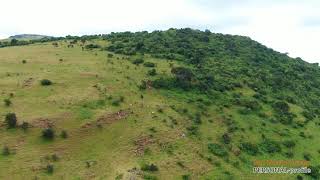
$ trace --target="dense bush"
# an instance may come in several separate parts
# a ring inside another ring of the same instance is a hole
[[[8,128],[15,128],[17,124],[17,118],[15,113],[8,113],[7,115],[6,113],[5,119],[5,123],[6,123]]]

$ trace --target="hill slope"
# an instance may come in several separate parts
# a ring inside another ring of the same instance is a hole
[[[318,65],[307,63],[300,59],[294,59],[274,51],[246,37],[217,34],[189,29],[163,31],[130,33],[115,33],[99,36],[69,37],[61,40],[0,48],[0,99],[4,102],[0,111],[3,120],[9,112],[14,112],[18,121],[18,127],[7,129],[8,123],[3,122],[0,129],[0,144],[5,152],[0,155],[0,178],[24,179],[26,177],[37,177],[41,179],[126,179],[134,177],[144,179],[228,179],[241,177],[247,179],[264,179],[294,178],[298,174],[253,174],[252,169],[255,160],[308,160],[312,169],[312,175],[300,175],[310,179],[319,177],[320,149],[318,142],[320,124],[319,119],[320,73]],[[53,139],[43,137],[43,129],[52,128],[55,133]],[[54,84],[42,87],[40,80],[49,79]]]

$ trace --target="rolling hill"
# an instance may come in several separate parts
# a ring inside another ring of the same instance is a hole
[[[286,55],[275,51],[247,37],[221,34],[185,28],[150,32],[126,32],[80,37],[50,38],[22,43],[18,42],[3,44],[0,49],[0,98],[1,102],[0,115],[2,119],[0,126],[0,179],[99,179],[271,179],[320,179],[320,146],[319,141],[320,131],[320,69],[318,64],[310,64],[299,58],[291,58]],[[312,172],[308,174],[262,174],[252,173],[256,162],[262,160],[280,160],[291,163],[296,161],[307,163]]]

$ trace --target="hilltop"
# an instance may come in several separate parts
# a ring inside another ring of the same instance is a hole
[[[87,36],[68,36],[64,38],[47,38],[35,41],[16,41],[0,45],[0,98],[1,102],[0,115],[3,120],[0,126],[0,147],[3,151],[0,155],[0,179],[23,179],[27,177],[45,179],[189,179],[279,179],[291,179],[295,178],[316,179],[320,178],[320,145],[318,141],[320,125],[320,69],[318,65],[308,63],[299,58],[291,58],[244,36],[228,35],[186,28],[149,32],[126,32]],[[308,167],[312,169],[312,174],[253,174],[252,169],[256,160],[304,160],[310,163]]]

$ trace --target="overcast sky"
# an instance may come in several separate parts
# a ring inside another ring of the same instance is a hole
[[[280,52],[288,52],[291,57],[301,57],[305,60],[311,62],[320,62],[320,0],[0,0],[1,13],[0,20],[0,38],[5,38],[11,35],[26,33],[60,36],[108,33],[114,31],[119,31],[164,30],[172,27],[177,28],[189,27],[203,30],[208,29],[214,32],[242,35],[248,36]]]

